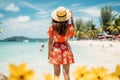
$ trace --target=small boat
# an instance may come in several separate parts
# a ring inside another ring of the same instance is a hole
[[[29,42],[29,40],[23,40],[23,42]]]

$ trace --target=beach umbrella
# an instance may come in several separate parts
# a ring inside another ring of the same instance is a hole
[[[114,36],[112,35],[107,35],[104,37],[108,38],[112,38]]]
[[[116,37],[119,38],[120,38],[120,34]]]
[[[98,39],[104,39],[106,37],[104,36],[98,36]]]

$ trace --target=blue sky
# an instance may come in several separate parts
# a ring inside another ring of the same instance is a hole
[[[112,13],[116,13],[120,14],[120,0],[0,0],[0,21],[4,24],[0,24],[0,28],[2,28],[2,30],[3,34],[0,34],[0,39],[2,39],[13,36],[23,36],[35,38],[44,38],[48,37],[46,33],[51,22],[51,12],[55,9],[60,6],[63,6],[71,10],[73,10],[72,11],[74,15],[74,20],[81,18],[85,21],[92,19],[93,19],[93,21],[96,26],[96,27],[100,27],[99,26],[100,8],[104,6],[105,5],[111,5],[113,9],[114,12]]]

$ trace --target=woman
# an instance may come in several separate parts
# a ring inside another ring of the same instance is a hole
[[[74,58],[72,53],[71,48],[68,42],[69,38],[73,37],[74,35],[74,26],[72,12],[67,9],[64,7],[58,7],[57,9],[52,12],[52,23],[50,27],[49,28],[48,32],[47,32],[49,36],[48,51],[48,55],[49,63],[52,63],[54,68],[54,80],[59,80],[60,72],[60,67],[62,64],[63,68],[64,80],[70,80],[69,72],[70,64],[74,63]],[[71,24],[69,24],[69,21],[71,21]]]

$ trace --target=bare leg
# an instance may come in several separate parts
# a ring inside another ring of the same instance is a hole
[[[59,80],[60,72],[60,65],[58,65],[54,64],[54,80]]]
[[[64,66],[63,64],[63,68],[64,80],[70,80],[69,71],[70,65],[69,64],[65,64]]]

